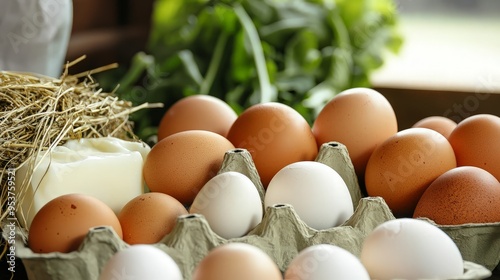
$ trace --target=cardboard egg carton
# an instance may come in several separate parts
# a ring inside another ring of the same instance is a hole
[[[152,245],[168,253],[179,266],[185,279],[189,280],[196,266],[209,251],[215,247],[230,242],[242,242],[257,246],[268,254],[276,263],[283,273],[291,261],[302,249],[314,244],[331,244],[344,248],[359,257],[364,239],[375,227],[384,222],[395,218],[384,200],[379,197],[362,197],[353,166],[344,145],[335,141],[322,146],[316,160],[333,168],[341,175],[349,189],[355,208],[353,215],[341,226],[323,230],[316,230],[306,225],[297,214],[291,205],[283,204],[274,205],[266,209],[262,222],[247,234],[241,238],[224,239],[213,232],[205,218],[199,214],[191,214],[180,216],[174,229],[159,242]],[[16,256],[22,260],[30,280],[55,280],[59,279],[90,280],[97,280],[100,272],[109,258],[129,245],[119,238],[111,227],[97,227],[90,230],[78,251],[67,253],[49,253],[43,254],[35,253],[27,247],[27,240],[23,239],[25,232],[17,234]],[[500,257],[500,223],[496,224],[452,226],[439,226],[455,240],[464,258],[464,274],[457,279],[487,279],[491,274],[491,270],[498,265]],[[264,199],[264,190],[249,152],[242,149],[235,149],[226,152],[220,172],[237,171],[247,176],[255,183],[263,203]]]

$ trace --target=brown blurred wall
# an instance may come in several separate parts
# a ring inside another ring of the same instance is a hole
[[[94,0],[73,0],[73,21],[72,32],[66,56],[66,61],[71,61],[86,54],[86,59],[71,68],[70,72],[75,73],[90,70],[112,63],[126,64],[135,53],[141,50],[144,50],[148,35],[151,13],[154,0],[108,0],[104,1]]]

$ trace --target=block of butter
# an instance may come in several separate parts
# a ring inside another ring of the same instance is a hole
[[[38,156],[34,167],[30,167],[26,164],[18,169],[16,176],[16,186],[20,186],[27,176],[28,168],[34,168],[30,183],[26,189],[23,200],[17,215],[22,226],[29,228],[34,216],[42,206],[55,197],[70,193],[81,193],[91,195],[101,200],[118,213],[129,200],[143,193],[145,187],[142,175],[142,169],[143,163],[151,148],[145,143],[127,141],[111,137],[89,138],[68,141],[63,145],[55,147],[47,153]],[[15,190],[20,191],[19,187]]]

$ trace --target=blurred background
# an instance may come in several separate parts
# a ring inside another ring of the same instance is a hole
[[[66,57],[66,61],[71,61],[83,55],[88,56],[85,60],[77,64],[73,70],[75,72],[93,69],[111,63],[128,64],[135,53],[145,49],[150,27],[151,17],[154,0],[109,0],[105,1],[93,0],[73,0],[73,23],[71,36]]]
[[[479,88],[486,86],[489,90],[499,92],[500,86],[500,1],[492,0],[401,0],[397,1],[400,17],[400,27],[405,40],[402,50],[397,56],[388,56],[385,65],[373,76],[373,83],[385,86],[412,88],[441,89],[463,91],[474,91]]]
[[[397,114],[400,127],[405,128],[410,126],[421,118],[432,115],[446,115],[457,121],[472,114],[487,113],[500,115],[500,17],[500,0],[399,0],[396,3],[399,15],[399,26],[404,42],[398,54],[387,54],[383,66],[372,74],[371,81],[372,85],[389,99]],[[139,1],[135,0],[118,1],[74,0],[74,22],[66,60],[72,60],[84,54],[88,57],[72,69],[75,72],[92,69],[114,62],[126,67],[134,54],[145,49],[149,31],[154,0]]]
[[[384,66],[373,77],[373,85],[412,88],[462,90],[471,91],[481,86],[481,80],[490,80],[487,86],[493,91],[499,92],[500,86],[500,1],[494,0],[396,0],[400,18],[400,29],[405,41],[399,55],[388,55]],[[121,64],[128,63],[137,51],[144,50],[148,35],[154,1],[118,0],[101,1],[93,0],[74,0],[74,19],[71,38],[66,59],[71,61],[84,54],[88,55],[86,60],[75,67],[83,71],[117,61]]]
[[[445,115],[457,121],[469,115],[483,113],[500,114],[500,52],[500,1],[492,0],[397,0],[400,17],[400,28],[405,40],[400,53],[396,56],[388,54],[384,66],[371,76],[374,87],[378,87],[396,105],[395,109],[403,127],[407,127],[420,118],[430,115]]]

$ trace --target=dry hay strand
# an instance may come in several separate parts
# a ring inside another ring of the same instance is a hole
[[[1,205],[0,224],[3,225],[7,217],[11,218],[13,211],[19,211],[23,196],[29,185],[29,179],[19,185],[15,185],[16,193],[9,192],[9,181],[8,170],[18,170],[22,165],[28,164],[30,172],[26,177],[30,178],[35,167],[36,159],[40,156],[46,155],[51,148],[62,144],[71,139],[103,137],[110,136],[132,141],[140,141],[133,131],[133,124],[129,119],[129,115],[141,109],[162,107],[160,103],[150,104],[146,103],[134,107],[130,101],[121,100],[113,93],[103,92],[96,81],[92,78],[91,74],[108,69],[115,66],[104,67],[76,75],[68,75],[68,69],[75,62],[66,64],[65,71],[61,77],[57,79],[34,74],[0,71],[0,181],[1,185],[0,201]],[[9,207],[9,201],[15,201],[16,208]]]

